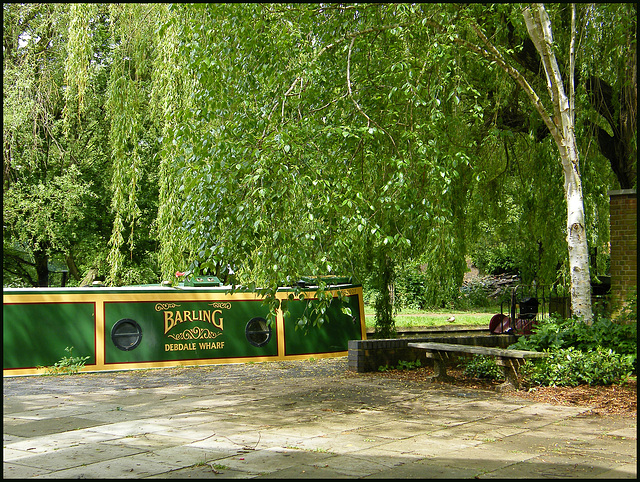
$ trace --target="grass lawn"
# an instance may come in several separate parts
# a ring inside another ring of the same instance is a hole
[[[404,309],[398,312],[394,317],[396,327],[432,326],[451,325],[470,326],[489,326],[489,322],[492,316],[500,312],[500,305],[496,307],[490,308],[482,308],[470,311],[454,311],[442,309],[441,310],[423,311],[411,309]],[[375,328],[375,312],[372,306],[365,305],[365,320],[367,328]],[[447,321],[452,315],[456,320],[452,322]]]

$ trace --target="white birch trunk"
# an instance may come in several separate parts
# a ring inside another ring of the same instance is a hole
[[[547,80],[547,87],[550,94],[554,110],[554,117],[546,122],[548,126],[552,124],[551,133],[558,147],[564,175],[564,190],[567,207],[567,238],[571,283],[571,308],[574,316],[582,317],[584,322],[591,323],[593,319],[592,313],[588,249],[584,219],[584,208],[579,163],[579,157],[575,138],[574,125],[573,98],[569,99],[566,95],[553,49],[553,40],[550,20],[542,4],[535,4],[530,8],[526,8],[523,13],[528,32],[542,60]],[[571,72],[570,84],[573,84],[573,72]],[[572,39],[576,30],[572,29]],[[572,57],[570,66],[574,66]],[[572,87],[570,94],[574,95]],[[570,54],[573,58],[573,49]]]

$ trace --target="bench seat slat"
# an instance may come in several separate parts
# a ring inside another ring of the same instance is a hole
[[[519,358],[523,359],[530,358],[540,358],[548,356],[548,353],[520,350],[514,350],[479,346],[429,342],[411,342],[407,344],[409,347],[433,351],[457,352],[511,358]]]

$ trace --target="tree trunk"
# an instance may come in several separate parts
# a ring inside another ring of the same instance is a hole
[[[535,4],[530,8],[525,8],[523,15],[530,36],[541,57],[554,110],[554,118],[545,120],[558,147],[564,174],[564,190],[567,207],[567,238],[571,283],[571,307],[573,315],[582,318],[585,323],[592,323],[592,316],[588,248],[584,218],[584,208],[578,154],[574,129],[573,50],[575,35],[575,8],[572,8],[572,30],[571,34],[569,96],[566,95],[560,72],[553,49],[553,40],[550,20],[542,4]]]
[[[391,293],[394,277],[394,264],[389,254],[383,247],[379,247],[378,258],[378,270],[375,279],[375,286],[378,291],[375,301],[375,329],[377,338],[396,338],[395,320],[393,318],[393,302]]]
[[[69,272],[74,279],[78,281],[81,280],[81,275],[75,263],[75,261],[72,255],[68,254],[66,257],[66,262],[69,269]]]
[[[49,281],[48,256],[44,250],[33,251],[33,253],[38,282],[38,287],[48,287]]]
[[[587,324],[592,322],[591,295],[588,248],[584,221],[584,207],[580,175],[577,169],[578,163],[577,155],[572,159],[570,152],[575,152],[575,149],[566,149],[564,155],[561,149],[561,156],[565,180],[564,189],[567,208],[567,238],[571,283],[571,309],[574,316],[582,317]]]

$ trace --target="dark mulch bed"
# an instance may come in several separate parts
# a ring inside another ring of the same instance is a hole
[[[628,382],[620,385],[600,386],[581,385],[576,387],[536,387],[528,389],[523,389],[513,393],[514,396],[552,404],[564,405],[593,406],[592,413],[598,415],[621,415],[633,417],[637,417],[637,377],[633,376]],[[474,389],[495,390],[502,381],[480,379],[467,376],[463,373],[463,369],[458,367],[449,367],[446,373],[454,379],[449,383],[457,386]],[[403,380],[426,381],[434,372],[428,367],[408,370],[391,370],[360,375],[390,378]]]

